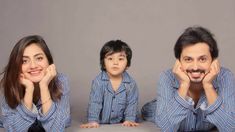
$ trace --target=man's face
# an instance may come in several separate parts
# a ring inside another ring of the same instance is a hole
[[[190,79],[192,83],[200,83],[208,72],[209,72],[210,66],[212,62],[212,58],[210,53],[209,46],[205,43],[195,43],[197,44],[187,46],[183,48],[180,58],[181,66],[182,64],[182,69],[186,72]]]

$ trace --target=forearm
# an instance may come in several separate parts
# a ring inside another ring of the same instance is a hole
[[[190,84],[188,83],[181,83],[178,90],[178,94],[183,98],[186,99],[188,92]]]
[[[50,108],[46,114],[41,113],[41,111],[39,111],[39,122],[40,120],[42,124],[46,131],[60,131],[64,130],[64,129],[67,125],[71,125],[69,124],[71,119],[70,114],[70,110],[69,97],[62,97],[60,101],[54,102],[52,102],[52,104]]]
[[[42,113],[45,114],[46,114],[51,107],[52,103],[53,103],[51,97],[48,87],[49,86],[45,86],[41,85],[40,88],[41,99],[42,107]]]
[[[212,105],[216,100],[218,96],[218,95],[215,89],[212,84],[204,84],[203,86],[207,100],[208,104],[208,106]]]
[[[31,111],[33,107],[33,96],[34,88],[26,88],[25,94],[23,99],[23,103],[26,107],[27,109]]]

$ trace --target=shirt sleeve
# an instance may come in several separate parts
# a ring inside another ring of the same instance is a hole
[[[125,120],[136,122],[137,121],[136,119],[138,111],[138,94],[139,96],[138,91],[137,84],[133,81],[134,82],[129,85],[130,87],[127,93],[127,106],[124,114],[125,116]]]
[[[98,80],[96,79],[92,81],[92,84],[91,89],[89,102],[88,107],[88,122],[98,122],[99,124],[99,118],[102,107],[103,97],[103,93],[102,86]]]
[[[62,87],[62,94],[61,99],[55,102],[53,100],[51,107],[47,113],[45,114],[43,114],[41,109],[39,109],[38,119],[42,124],[45,130],[47,131],[51,131],[55,132],[64,130],[65,128],[65,127],[69,126],[71,122],[70,109],[69,96],[70,98],[70,89],[68,79],[66,76],[62,75],[59,76],[59,78],[58,78]]]
[[[235,131],[235,87],[235,81],[234,76],[230,71],[226,70],[220,77],[218,77],[219,80],[218,97],[215,102],[211,105],[209,106],[205,106],[205,108],[201,108],[205,113],[205,117],[206,119],[217,127],[219,131],[228,132],[230,132]]]
[[[193,102],[185,99],[180,96],[179,95],[177,91],[178,88],[174,88],[173,85],[174,79],[172,75],[169,71],[167,72],[165,72],[161,73],[159,83],[158,81],[157,90],[157,103],[155,120],[156,124],[160,127],[162,131],[177,131],[179,128],[180,124],[182,121],[182,120],[186,118],[188,112],[193,109]]]
[[[27,109],[23,104],[19,104],[15,109],[10,108],[6,102],[5,98],[3,98],[2,101],[2,109],[3,121],[3,125],[6,130],[10,132],[21,131],[27,131],[29,127],[33,124],[37,117],[37,113],[35,113]]]

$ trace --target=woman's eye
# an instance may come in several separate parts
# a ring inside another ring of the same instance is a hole
[[[43,60],[43,57],[37,57],[36,59],[39,61]]]
[[[26,64],[30,61],[28,60],[22,60],[23,65],[24,64]]]

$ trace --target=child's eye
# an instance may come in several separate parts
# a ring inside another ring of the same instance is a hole
[[[112,60],[112,58],[110,57],[108,57],[107,60]]]
[[[124,58],[119,58],[120,61],[124,60]]]

